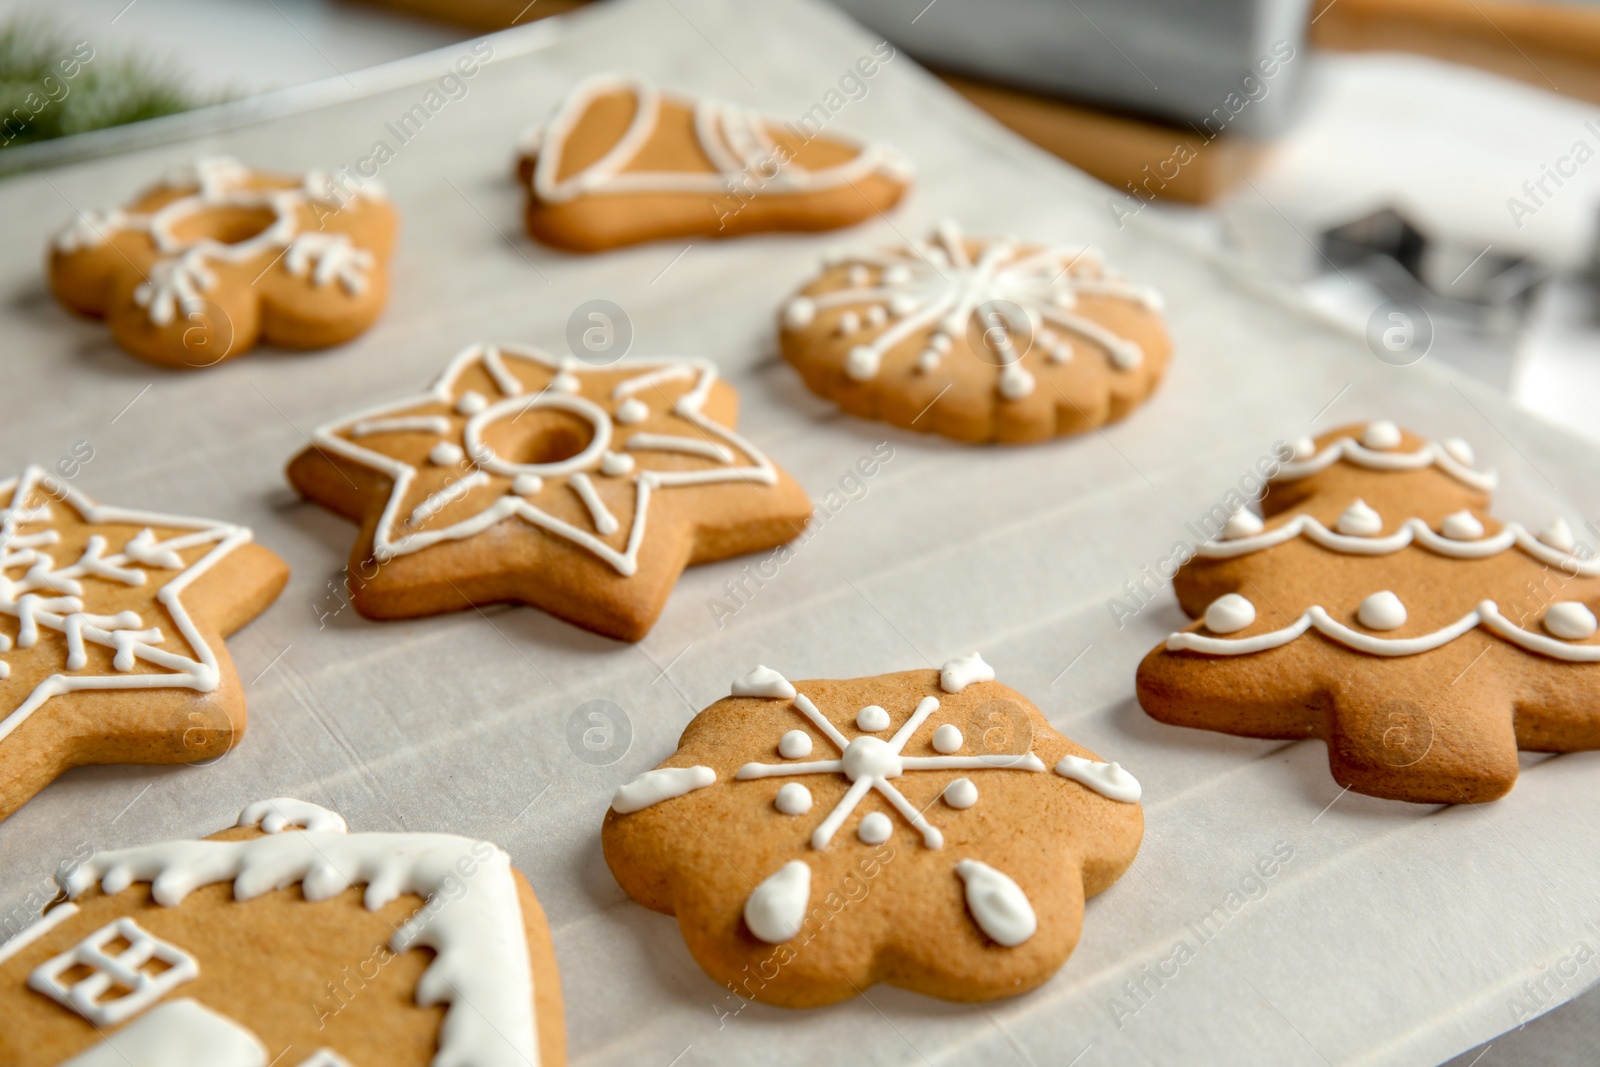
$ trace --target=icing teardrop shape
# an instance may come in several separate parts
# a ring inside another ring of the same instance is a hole
[[[947,693],[960,693],[967,685],[977,682],[993,681],[996,677],[993,668],[984,661],[978,652],[974,651],[966,656],[955,658],[944,664],[940,673],[940,686]]]
[[[758,665],[745,675],[733,682],[730,695],[737,697],[763,697],[781,699],[793,699],[796,694],[795,687],[778,672],[763,665]]]
[[[1058,775],[1080,783],[1111,800],[1127,803],[1137,802],[1142,797],[1142,787],[1136,778],[1115,762],[1105,763],[1067,754],[1056,764],[1055,771]]]
[[[965,883],[965,895],[968,909],[979,928],[994,941],[1005,947],[1014,947],[1027,941],[1037,931],[1037,918],[1026,895],[1010,877],[980,861],[966,859],[956,864],[956,871]]]
[[[795,860],[789,862],[758,885],[747,899],[743,912],[746,925],[756,937],[770,944],[780,944],[795,937],[803,924],[809,903],[811,875],[809,867],[803,861]]]
[[[1393,592],[1385,590],[1368,596],[1360,605],[1357,614],[1358,622],[1370,629],[1385,631],[1396,629],[1407,621],[1407,612],[1403,604]]]
[[[1538,535],[1538,539],[1545,544],[1562,552],[1571,553],[1576,546],[1575,538],[1571,529],[1565,519],[1558,517]]]
[[[1552,635],[1565,640],[1582,640],[1594,635],[1597,629],[1597,619],[1593,612],[1584,604],[1574,601],[1564,601],[1551,604],[1543,617],[1543,626]]]
[[[1382,533],[1382,517],[1362,499],[1358,498],[1336,520],[1336,531],[1343,535],[1370,537]]]
[[[1224,540],[1236,540],[1256,535],[1262,532],[1264,525],[1262,519],[1246,508],[1240,508],[1227,520],[1222,529],[1220,537]]]
[[[1375,451],[1387,451],[1398,447],[1402,442],[1402,433],[1394,422],[1387,420],[1380,420],[1368,424],[1364,430],[1361,439],[1362,446]]]
[[[1444,536],[1453,540],[1465,541],[1476,540],[1482,537],[1485,529],[1481,521],[1468,510],[1464,509],[1447,516],[1441,523],[1440,530]]]
[[[1218,598],[1205,610],[1204,619],[1206,627],[1214,633],[1223,634],[1234,633],[1247,627],[1255,621],[1256,611],[1253,605],[1248,599],[1237,593],[1228,593]]]

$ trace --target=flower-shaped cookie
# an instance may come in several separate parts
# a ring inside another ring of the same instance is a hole
[[[1487,512],[1494,474],[1473,468],[1473,450],[1460,438],[1431,442],[1381,420],[1297,441],[1262,500],[1264,515],[1218,508],[1213,534],[1173,579],[1180,605],[1196,621],[1147,655],[1138,672],[1138,697],[1146,712],[1164,722],[1260,738],[1325,740],[1334,780],[1346,788],[1385,798],[1444,804],[1494,800],[1512,789],[1519,772],[1518,750],[1565,752],[1600,748],[1600,634],[1600,563],[1562,519],[1536,533]]]
[[[1094,250],[1047,247],[965,237],[953,223],[943,222],[928,239],[875,253],[834,257],[780,312],[780,349],[812,391],[856,415],[971,442],[1028,443],[1086,430],[1124,417],[1158,386],[1172,352],[1157,294],[1105,270]]]
[[[215,157],[173,172],[124,208],[86,213],[56,238],[47,263],[51,289],[61,303],[82,314],[105,318],[117,343],[132,354],[156,364],[175,367],[208,367],[242,354],[261,340],[287,348],[320,348],[342,343],[365,331],[379,314],[387,297],[387,263],[396,230],[396,216],[374,182],[346,190],[321,171],[290,177],[256,172],[229,158]]]
[[[475,346],[458,355],[430,391],[375,406],[316,430],[313,444],[290,463],[289,478],[301,494],[363,524],[347,573],[353,604],[371,618],[408,618],[503,601],[527,603],[606,636],[637,641],[651,628],[684,567],[781,545],[797,537],[811,517],[811,504],[804,490],[735,430],[737,395],[708,360],[687,358],[625,359],[601,368],[527,348]]]
[[[618,789],[601,834],[606,861],[627,894],[651,909],[676,916],[690,950],[706,972],[741,997],[789,1007],[819,1006],[848,998],[881,981],[952,1001],[983,1001],[1022,993],[1046,981],[1073,952],[1082,926],[1084,899],[1109,887],[1134,859],[1143,831],[1139,784],[1116,764],[1106,764],[1055,731],[1027,699],[996,681],[977,653],[931,669],[845,681],[790,682],[763,666],[733,684],[733,694],[701,712],[684,731],[675,756]]]
[[[643,79],[601,74],[576,86],[547,122],[528,128],[519,145],[519,178],[528,187],[527,230],[536,240],[574,251],[593,252],[669,237],[724,237],[763,231],[826,230],[858,223],[894,206],[910,184],[910,163],[884,145],[859,144],[823,130],[824,123],[809,113],[791,124],[768,119],[733,104],[708,98],[684,99],[666,96]]]

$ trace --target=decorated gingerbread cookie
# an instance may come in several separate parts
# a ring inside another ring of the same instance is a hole
[[[1086,430],[1124,417],[1156,388],[1167,369],[1171,348],[1157,295],[1106,270],[1095,251],[965,237],[954,223],[943,222],[928,239],[875,253],[835,257],[782,308],[779,318],[781,350],[812,391],[855,415],[970,442],[1027,443]]]
[[[910,165],[884,146],[859,144],[801,123],[782,123],[720,100],[667,97],[643,79],[601,74],[576,86],[549,120],[526,131],[520,142],[519,177],[528,189],[527,228],[533,238],[564,249],[591,252],[665,238],[721,237],[768,231],[819,231],[852,225],[893,207],[910,184]]]
[[[494,844],[437,833],[350,833],[337,813],[290,798],[250,804],[234,828],[206,838],[98,852],[58,874],[64,898],[0,949],[0,1061],[11,1067],[353,1067],[369,1064],[423,1067],[558,1067],[566,1061],[561,992],[547,922],[526,880]]]
[[[1176,574],[1178,601],[1195,622],[1148,655],[1138,671],[1138,696],[1145,710],[1163,722],[1273,739],[1322,738],[1336,782],[1369,795],[1425,803],[1480,802],[1505,795],[1518,777],[1518,749],[1559,753],[1600,747],[1595,708],[1600,698],[1600,649],[1595,613],[1600,606],[1600,564],[1561,519],[1535,533],[1487,513],[1494,475],[1475,469],[1472,449],[1458,438],[1435,443],[1381,421],[1345,427],[1298,443],[1263,499],[1264,517],[1242,509]]]
[[[251,543],[251,531],[231,524],[95,505],[76,490],[34,466],[0,485],[0,819],[5,818],[62,772],[79,764],[190,763],[216,758],[234,746],[246,726],[245,695],[222,640],[266,609],[286,584],[288,568],[275,554]]]
[[[314,443],[289,465],[289,479],[302,494],[361,524],[347,580],[356,609],[374,619],[408,618],[503,601],[523,602],[609,637],[637,641],[652,627],[683,567],[781,545],[799,535],[812,508],[804,491],[735,429],[737,396],[706,359],[627,359],[599,368],[525,348],[476,347],[461,352],[430,391],[364,410],[315,431]]]
[[[286,348],[321,348],[345,342],[365,331],[379,315],[388,294],[387,263],[394,237],[397,218],[374,182],[345,190],[320,171],[292,177],[257,172],[232,159],[218,156],[172,172],[124,208],[86,213],[57,237],[48,257],[49,282],[58,301],[78,313],[105,318],[117,343],[132,354],[156,364],[180,368],[211,366],[249,351],[259,340]]]
[[[601,834],[606,861],[626,893],[649,908],[676,916],[690,950],[707,973],[737,997],[790,1007],[816,1006],[850,998],[880,981],[952,1001],[984,1001],[1026,992],[1047,980],[1071,954],[1080,936],[1085,899],[1109,887],[1133,861],[1143,830],[1139,783],[1116,763],[1108,764],[1056,732],[1028,699],[994,680],[994,671],[975,653],[932,669],[844,681],[791,682],[762,666],[732,684],[732,695],[702,711],[685,729],[675,755],[617,790]]]

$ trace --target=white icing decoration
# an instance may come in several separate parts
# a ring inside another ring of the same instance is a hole
[[[778,672],[763,665],[759,665],[732,684],[731,695],[738,697],[764,697],[782,699],[793,699],[796,694],[794,687]]]
[[[1381,516],[1361,499],[1357,498],[1336,520],[1336,529],[1338,533],[1350,536],[1362,536],[1371,537],[1381,534],[1383,525]]]
[[[864,732],[875,733],[887,729],[890,723],[890,717],[885,709],[877,705],[868,705],[860,710],[856,717],[856,726]]]
[[[385,419],[376,419],[359,422],[350,428],[350,435],[356,438],[385,433],[407,433],[411,432],[441,435],[449,432],[451,428],[451,421],[446,416],[413,416]]]
[[[1256,617],[1255,607],[1248,599],[1237,593],[1228,593],[1219,597],[1209,605],[1204,614],[1205,626],[1214,633],[1224,634],[1233,633],[1246,628],[1254,622]]]
[[[970,779],[962,777],[954,780],[948,784],[942,794],[945,803],[952,808],[962,810],[973,807],[978,799],[978,791],[974,783]]]
[[[1540,541],[1564,553],[1570,553],[1574,551],[1576,543],[1574,535],[1570,527],[1564,519],[1558,517],[1543,531],[1537,536]]]
[[[216,1067],[269,1067],[267,1050],[253,1033],[192,999],[180,998],[163,1004],[84,1051],[63,1062],[60,1067]]]
[[[944,754],[951,754],[960,750],[965,740],[959,728],[952,724],[947,723],[941,725],[935,730],[932,740],[932,745],[935,751]]]
[[[998,357],[996,389],[1003,398],[1015,401],[1033,394],[1036,377],[1022,363],[1029,353],[1018,347],[1015,335],[1025,327],[1045,359],[1058,364],[1071,356],[1071,346],[1059,338],[1062,331],[1098,347],[1116,370],[1130,371],[1144,361],[1139,345],[1089,318],[1072,313],[1079,293],[1113,298],[1157,311],[1161,301],[1151,290],[1137,287],[1106,271],[1092,250],[1052,247],[1029,250],[1011,240],[982,241],[974,261],[968,242],[954,222],[941,222],[928,239],[875,254],[851,256],[845,287],[798,296],[789,307],[804,299],[805,322],[784,322],[791,329],[803,328],[821,311],[843,307],[837,321],[840,336],[854,335],[865,325],[879,333],[854,345],[846,355],[845,372],[852,380],[867,381],[879,374],[884,356],[903,344],[919,344],[918,371],[933,372],[950,349],[953,335],[965,335],[981,307],[1013,305],[1024,309],[1028,322],[977,322],[985,347]],[[1041,343],[1046,323],[1053,343]]]
[[[1242,507],[1233,513],[1224,525],[1221,532],[1221,538],[1225,540],[1236,540],[1257,535],[1265,528],[1262,519],[1247,509]]]
[[[858,826],[857,834],[859,839],[865,844],[874,845],[881,844],[887,841],[893,833],[893,824],[882,812],[870,812],[863,818]]]
[[[1441,522],[1440,531],[1444,536],[1453,540],[1464,541],[1476,540],[1484,535],[1485,528],[1482,522],[1468,510],[1463,509],[1447,516]]]
[[[617,789],[612,800],[612,809],[619,814],[629,814],[652,806],[665,800],[677,798],[715,783],[717,774],[713,768],[701,765],[681,768],[658,768],[645,772]]]
[[[441,442],[433,447],[429,452],[428,457],[430,463],[440,466],[455,466],[461,464],[465,457],[465,453],[461,447],[453,443]]]
[[[813,805],[813,799],[809,790],[801,783],[791,782],[780,787],[774,799],[774,806],[781,813],[793,816],[797,816],[808,812]]]
[[[986,682],[995,680],[995,673],[992,667],[983,660],[978,652],[974,651],[966,656],[958,657],[945,663],[940,672],[940,687],[944,692],[952,694],[958,693],[971,684],[978,682]]]
[[[1357,619],[1362,625],[1375,630],[1385,631],[1397,629],[1407,621],[1407,613],[1403,604],[1392,591],[1380,591],[1367,597],[1358,608]]]
[[[649,409],[644,403],[636,398],[629,398],[619,405],[614,414],[614,418],[617,423],[623,425],[636,425],[648,417]]]
[[[181,984],[199,976],[199,965],[194,956],[151,935],[129,917],[116,919],[92,933],[71,948],[38,965],[28,976],[27,986],[74,1011],[99,1028],[116,1026],[150,1007]],[[80,967],[88,968],[89,973],[67,985],[61,975]],[[119,940],[127,942],[127,947],[113,953],[108,947]],[[153,960],[165,966],[154,974],[147,967]]]
[[[75,904],[64,902],[57,905],[6,941],[0,944],[0,966],[24,949],[37,941],[63,922],[79,913],[79,908]]]
[[[242,827],[258,827],[267,833],[277,833],[290,828],[297,828],[326,833],[346,833],[348,828],[345,820],[337,813],[315,804],[291,798],[276,798],[249,804],[241,814],[237,824]]]
[[[777,483],[776,469],[760,450],[738,434],[701,414],[716,378],[715,364],[703,359],[629,359],[597,371],[573,360],[561,361],[535,350],[474,346],[458,354],[431,390],[398,402],[380,405],[318,429],[312,437],[317,448],[389,475],[393,487],[373,534],[373,557],[382,563],[441,542],[469,538],[513,516],[594,554],[625,577],[637,573],[651,497],[657,492],[678,487],[733,482],[767,487]],[[498,492],[479,495],[471,514],[434,528],[404,528],[404,502],[416,494],[416,482],[437,477],[402,459],[351,438],[352,427],[375,420],[413,415],[417,408],[456,405],[456,382],[469,371],[481,368],[505,395],[470,417],[443,442],[467,454]],[[632,484],[632,514],[622,519],[584,498],[592,522],[588,529],[546,511],[527,498],[559,479],[583,497],[588,474],[599,471],[607,450],[669,451],[714,463],[656,469],[641,460],[628,477]],[[619,370],[636,374],[611,388],[611,400],[621,399],[618,417],[629,407],[632,393],[682,379],[691,385],[673,404],[673,413],[693,436],[636,433],[627,438],[604,408],[584,395],[529,390],[522,373],[539,382],[556,370],[583,384],[593,376],[610,383]],[[514,463],[496,454],[484,437],[489,425],[544,409],[563,411],[589,423],[593,432],[587,447],[570,458],[543,464]],[[611,521],[625,535],[621,548],[606,542]]]
[[[1011,878],[981,861],[965,859],[956,864],[956,871],[964,881],[966,902],[974,920],[981,930],[993,940],[1004,947],[1014,947],[1027,941],[1037,931],[1037,918],[1024,892]]]
[[[800,165],[789,153],[780,153],[768,120],[738,105],[703,97],[692,100],[694,132],[712,171],[654,171],[630,169],[635,159],[656,133],[663,97],[657,88],[642,79],[602,73],[575,86],[546,123],[523,132],[521,144],[537,156],[529,186],[534,196],[545,204],[560,204],[590,194],[681,193],[727,196],[735,189],[755,190],[757,194],[786,194],[845,188],[878,172],[901,180],[909,175],[909,162],[885,146],[860,144],[857,154],[841,164],[813,170]],[[579,170],[560,179],[566,143],[594,100],[617,92],[633,96],[636,106],[628,129],[603,156]]]
[[[810,325],[814,320],[816,311],[815,306],[811,301],[803,297],[793,298],[786,306],[783,315],[783,323],[786,328],[792,330],[800,329]]]
[[[548,388],[555,392],[567,394],[574,394],[580,391],[581,385],[577,376],[569,370],[564,369],[552,378],[548,384]]]
[[[1136,779],[1116,762],[1105,763],[1067,754],[1054,767],[1057,774],[1086,786],[1109,799],[1125,803],[1133,803],[1139,801],[1142,795],[1142,787]]]
[[[1586,605],[1572,600],[1552,603],[1547,609],[1543,618],[1543,626],[1552,635],[1565,640],[1582,640],[1593,636],[1597,629],[1597,619]]]
[[[606,506],[588,475],[582,472],[576,472],[569,476],[568,483],[590,512],[592,522],[600,535],[607,536],[614,534],[620,527],[619,522]]]
[[[803,861],[795,860],[789,862],[759,884],[747,899],[743,911],[746,925],[757,938],[772,944],[780,944],[793,938],[800,931],[808,909],[811,875],[809,867]]]
[[[1383,420],[1369,423],[1364,430],[1361,439],[1361,444],[1366,448],[1379,451],[1388,451],[1399,447],[1403,440],[1402,434],[1398,426],[1393,421]]]
[[[85,690],[180,688],[209,693],[220,684],[221,674],[216,654],[192,621],[181,599],[187,587],[251,537],[250,530],[226,523],[97,505],[32,465],[19,477],[0,483],[0,498],[10,501],[0,512],[0,613],[19,620],[14,646],[23,650],[35,645],[44,629],[64,634],[67,643],[66,671],[50,674],[0,722],[1,741],[53,696]],[[143,585],[147,576],[134,566],[177,571],[154,595],[171,620],[174,630],[145,625],[137,613],[96,614],[88,606],[97,591],[87,589],[80,580],[91,576],[131,586]],[[69,507],[86,523],[141,527],[118,553],[105,557],[106,539],[99,534],[90,539],[80,560],[63,568],[39,548],[59,542],[54,507]],[[111,674],[66,674],[86,668],[90,643],[114,650]],[[186,531],[158,543],[152,527]],[[180,553],[199,547],[207,551],[187,566]],[[135,671],[140,664],[160,671]],[[37,492],[42,502],[28,507]]]
[[[1451,437],[1442,442],[1442,447],[1446,453],[1463,465],[1470,467],[1475,464],[1475,453],[1471,445],[1461,437]]]
[[[1296,480],[1317,473],[1342,460],[1368,469],[1388,472],[1418,470],[1435,465],[1455,479],[1473,488],[1487,491],[1494,488],[1497,479],[1493,473],[1472,470],[1470,449],[1465,450],[1430,441],[1414,452],[1382,451],[1369,448],[1353,438],[1341,436],[1317,453],[1314,442],[1306,437],[1295,445],[1293,462],[1283,464],[1270,480],[1274,482]]]
[[[156,904],[177,907],[194,889],[232,881],[233,898],[242,902],[298,884],[305,901],[327,900],[360,883],[366,886],[362,901],[368,910],[378,910],[406,893],[426,898],[437,906],[420,909],[395,931],[388,946],[399,954],[421,946],[434,951],[413,996],[420,1007],[447,1006],[433,1063],[527,1067],[539,1064],[532,971],[516,884],[508,855],[491,844],[445,834],[410,833],[330,833],[307,830],[236,841],[178,841],[94,854],[60,880],[69,898],[76,899],[97,883],[106,894],[116,895],[137,882],[148,882]],[[467,869],[467,896],[454,899]]]
[[[810,735],[803,731],[797,730],[790,730],[781,737],[778,746],[779,755],[788,759],[799,759],[810,755],[813,749],[813,743]]]
[[[336,204],[340,211],[360,210],[360,201],[381,199],[370,182],[346,199],[323,172],[307,171],[298,187],[250,187],[259,177],[237,161],[226,157],[209,157],[165,177],[163,188],[194,190],[145,215],[119,209],[84,214],[56,238],[55,247],[64,254],[103,244],[118,230],[146,233],[158,255],[133,293],[136,305],[146,308],[152,324],[169,326],[188,303],[200,299],[218,283],[212,263],[243,264],[277,250],[291,276],[306,277],[311,287],[322,287],[336,280],[353,297],[362,294],[368,286],[376,260],[370,251],[356,247],[349,236],[304,228],[303,207],[314,202]],[[244,240],[229,244],[207,236],[185,239],[177,236],[178,229],[193,215],[222,209],[269,212],[271,220],[263,230]]]
[[[1216,638],[1194,633],[1172,633],[1165,642],[1169,651],[1192,651],[1214,655],[1243,655],[1278,648],[1312,629],[1356,651],[1387,657],[1414,655],[1441,647],[1480,625],[1523,649],[1567,662],[1600,662],[1600,645],[1571,645],[1521,628],[1504,616],[1493,601],[1485,600],[1457,621],[1432,633],[1408,638],[1383,638],[1357,631],[1335,620],[1320,606],[1312,606],[1296,621],[1283,629],[1239,639]]]
[[[634,469],[635,461],[632,455],[608,451],[602,455],[600,467],[602,473],[609,476],[620,476],[628,474]]]
[[[331,1049],[322,1048],[314,1052],[312,1056],[301,1062],[297,1067],[354,1067],[348,1061]]]
[[[938,698],[924,697],[910,717],[888,741],[868,734],[850,740],[802,694],[796,694],[792,706],[839,749],[842,758],[783,764],[747,763],[736,772],[735,779],[745,780],[813,774],[841,774],[852,783],[845,795],[811,835],[812,848],[824,849],[867,792],[875,790],[921,834],[928,848],[942,848],[943,834],[889,782],[907,772],[926,771],[996,769],[1035,772],[1047,769],[1034,753],[975,756],[942,755],[927,757],[902,756],[905,746],[940,705]]]

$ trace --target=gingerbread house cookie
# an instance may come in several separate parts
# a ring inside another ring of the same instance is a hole
[[[115,763],[191,763],[217,758],[235,745],[247,723],[243,690],[223,640],[266,608],[287,583],[288,567],[270,551],[251,543],[251,530],[226,523],[97,505],[71,486],[34,466],[0,485],[0,820],[8,816],[58,775],[75,765]]]
[[[527,348],[475,346],[458,355],[433,388],[417,396],[377,405],[322,427],[289,468],[288,478],[302,494],[362,524],[348,570],[352,602],[363,615],[379,619],[409,618],[504,601],[526,603],[606,636],[637,641],[652,627],[683,567],[782,545],[800,534],[812,513],[805,491],[735,429],[738,397],[709,360],[689,358],[625,359],[601,368]]]
[[[1155,291],[1131,283],[1108,270],[1093,249],[1042,246],[1011,240],[966,237],[954,223],[942,222],[927,239],[873,253],[838,255],[825,262],[821,273],[784,304],[779,316],[781,351],[810,389],[851,414],[970,442],[1028,443],[1083,431],[1122,418],[1147,398],[1164,376],[1172,350]]]
[[[852,225],[893,207],[910,184],[910,166],[900,155],[881,145],[859,144],[801,121],[787,124],[716,99],[666,96],[643,78],[608,75],[593,77],[574,88],[549,120],[526,130],[519,144],[519,176],[528,191],[526,225],[531,237],[560,248],[589,253],[662,238],[723,237],[766,231],[819,231]]]
[[[1491,801],[1510,791],[1518,775],[1518,750],[1562,752],[1600,748],[1600,646],[1595,612],[1600,609],[1600,564],[1561,519],[1536,532],[1488,514],[1494,474],[1476,469],[1472,449],[1459,438],[1431,442],[1384,420],[1341,428],[1295,444],[1262,501],[1262,515],[1243,509],[1225,519],[1174,579],[1180,605],[1196,621],[1147,655],[1138,672],[1138,697],[1146,712],[1163,722],[1271,739],[1321,738],[1337,783],[1372,796],[1439,804]]]
[[[605,858],[625,892],[645,906],[676,917],[691,953],[710,976],[738,997],[794,1008],[839,1002],[882,982],[950,1000],[983,1001],[1024,993],[1060,969],[1079,939],[1085,899],[1108,888],[1132,862],[1142,837],[1141,787],[1130,774],[1061,736],[1027,698],[994,680],[994,671],[975,653],[933,669],[851,680],[791,682],[762,666],[734,683],[731,695],[704,710],[685,728],[675,755],[617,790],[601,831]]]
[[[48,257],[49,284],[58,301],[78,313],[105,318],[117,343],[132,354],[156,364],[179,368],[207,367],[238,356],[262,341],[286,348],[321,348],[345,342],[365,331],[378,316],[388,296],[387,265],[398,221],[376,182],[344,189],[322,171],[287,177],[253,170],[228,157],[211,157],[170,173],[126,207],[86,213],[57,237]]]
[[[566,1061],[561,994],[548,926],[531,889],[503,851],[488,842],[435,833],[349,833],[338,814],[286,797],[250,805],[234,828],[199,841],[176,841],[94,854],[59,873],[64,898],[0,948],[0,1061],[13,1067],[351,1067],[364,1064],[424,1067],[558,1067]]]

